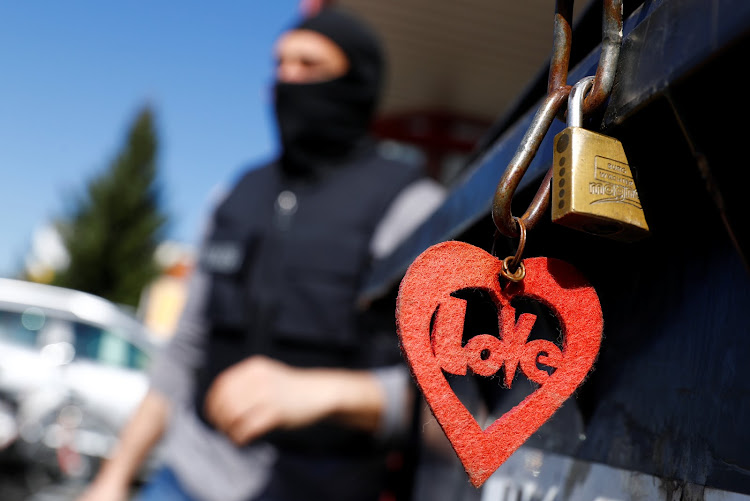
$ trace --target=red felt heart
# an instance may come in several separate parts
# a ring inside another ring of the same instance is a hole
[[[595,290],[574,267],[564,261],[541,257],[525,259],[526,276],[520,283],[508,283],[500,278],[502,262],[484,250],[462,242],[450,241],[431,246],[411,264],[400,285],[396,316],[401,345],[415,378],[434,414],[463,464],[473,485],[478,487],[555,412],[583,381],[596,359],[600,345],[603,323],[600,304]],[[505,382],[509,387],[519,363],[524,375],[540,385],[538,389],[484,430],[455,395],[442,371],[460,375],[467,373],[467,368],[482,376],[492,376],[504,366]],[[462,289],[480,289],[489,293],[498,310],[500,338],[490,335],[475,336],[462,346],[465,301],[450,294]],[[522,313],[517,321],[510,301],[515,297],[530,298],[546,305],[558,318],[563,334],[562,351],[552,342],[540,339],[526,342],[536,316]],[[539,368],[537,362],[555,368],[551,374]]]

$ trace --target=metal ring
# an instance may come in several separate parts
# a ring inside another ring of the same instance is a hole
[[[514,258],[514,256],[509,256],[502,260],[501,275],[508,280],[512,282],[520,282],[525,278],[526,272],[523,262],[520,262],[518,266],[514,272],[510,272],[508,265],[508,261]]]
[[[520,229],[520,234],[519,243],[515,254],[509,264],[508,267],[513,269],[517,268],[521,261],[521,257],[523,253],[526,243],[526,228],[524,223],[520,218],[514,217]]]

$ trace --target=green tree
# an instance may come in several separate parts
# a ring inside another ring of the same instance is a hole
[[[157,182],[157,141],[152,110],[145,106],[138,114],[130,129],[122,149],[105,171],[90,180],[83,194],[77,197],[67,217],[57,225],[70,258],[70,265],[53,279],[53,284],[92,293],[124,305],[137,306],[142,290],[159,272],[154,256],[154,252],[163,235],[167,218],[160,208],[160,188]]]

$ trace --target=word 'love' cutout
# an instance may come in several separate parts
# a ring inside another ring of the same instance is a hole
[[[597,357],[601,341],[603,322],[599,299],[594,289],[574,267],[564,261],[541,257],[524,259],[526,274],[523,281],[502,286],[500,276],[502,262],[484,250],[462,242],[450,241],[431,246],[411,264],[400,285],[396,311],[397,324],[402,348],[414,376],[428,404],[466,470],[473,485],[477,488],[552,415],[583,381]],[[484,430],[456,396],[443,373],[466,375],[468,369],[481,376],[491,377],[503,367],[506,386],[510,387],[518,365],[526,376],[540,387]],[[486,334],[476,335],[462,345],[466,301],[450,294],[463,289],[477,289],[487,292],[497,308],[500,338]],[[509,305],[512,299],[522,297],[537,301],[547,306],[558,319],[563,335],[562,350],[550,341],[539,339],[526,342],[537,317],[522,313],[516,321],[514,309]],[[552,374],[539,368],[538,363],[553,368]]]

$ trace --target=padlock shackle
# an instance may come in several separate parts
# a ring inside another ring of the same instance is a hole
[[[593,85],[595,77],[589,76],[581,79],[573,86],[568,97],[567,108],[567,123],[568,127],[583,127],[584,101],[587,92]]]

